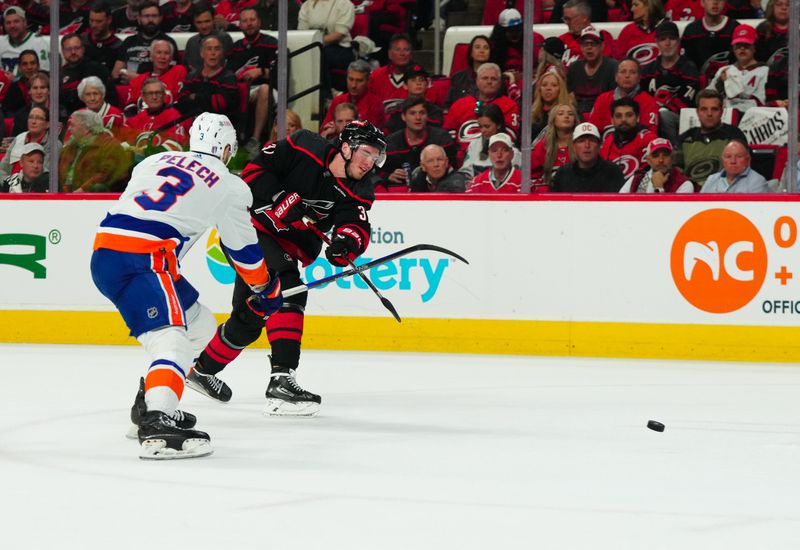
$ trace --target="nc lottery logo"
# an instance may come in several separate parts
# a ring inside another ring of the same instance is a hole
[[[403,257],[372,268],[365,273],[380,291],[397,290],[404,292],[418,293],[421,301],[425,303],[433,299],[437,293],[445,273],[452,261],[448,259],[422,256]],[[235,272],[228,263],[222,251],[219,236],[216,230],[212,230],[206,244],[206,260],[209,271],[215,280],[223,285],[234,284]],[[303,281],[315,281],[342,271],[346,268],[332,266],[323,255],[302,270]],[[333,286],[344,291],[353,292],[368,290],[368,286],[357,276],[340,279],[326,286]],[[374,257],[361,257],[356,260],[356,266],[371,261]]]

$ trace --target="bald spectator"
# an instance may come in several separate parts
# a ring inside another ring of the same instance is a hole
[[[5,34],[0,37],[0,63],[10,80],[14,80],[18,74],[19,57],[22,51],[31,49],[35,51],[39,58],[41,70],[49,71],[50,45],[49,37],[37,35],[28,29],[25,10],[17,6],[10,6],[3,11],[3,26]]]
[[[700,193],[768,193],[772,192],[763,176],[754,171],[751,167],[751,157],[748,147],[740,141],[736,140],[727,144],[724,149],[722,155],[723,170],[708,177]]]
[[[419,169],[414,171],[410,186],[410,192],[419,193],[428,192],[451,193],[460,193],[465,191],[467,182],[467,174],[454,170],[443,147],[434,143],[425,147],[420,154],[420,164]]]
[[[602,133],[609,132],[611,125],[611,104],[616,100],[622,97],[630,97],[639,104],[640,112],[640,122],[653,132],[657,132],[658,122],[658,105],[652,96],[640,88],[641,70],[639,63],[633,59],[625,59],[619,63],[615,79],[617,86],[614,90],[601,94],[597,100],[590,116],[591,121]]]
[[[333,109],[333,118],[331,122],[323,127],[319,134],[335,144],[340,134],[348,123],[353,121],[359,119],[358,111],[355,105],[351,103],[340,103]]]

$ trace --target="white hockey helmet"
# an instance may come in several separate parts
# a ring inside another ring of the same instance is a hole
[[[230,146],[230,155],[224,162],[228,161],[236,155],[238,147],[236,131],[227,116],[215,113],[205,112],[196,117],[190,129],[189,136],[190,151],[208,154],[221,159],[226,146]]]

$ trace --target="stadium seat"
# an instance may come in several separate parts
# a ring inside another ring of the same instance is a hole
[[[469,47],[469,44],[465,43],[460,43],[455,46],[449,75],[451,77],[456,73],[466,68],[467,66],[467,60],[466,60]]]

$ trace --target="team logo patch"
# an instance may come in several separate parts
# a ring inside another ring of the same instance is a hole
[[[624,155],[614,160],[614,163],[618,165],[622,169],[624,176],[626,179],[630,177],[636,173],[640,166],[639,159],[633,156],[629,155]]]
[[[470,120],[461,125],[458,131],[457,140],[460,142],[466,142],[471,141],[477,139],[481,136],[480,129],[477,120]]]
[[[702,159],[686,167],[686,176],[693,181],[703,181],[712,174],[720,170],[720,161],[717,159]]]
[[[656,44],[650,43],[648,44],[641,44],[634,47],[628,51],[627,56],[637,60],[642,67],[655,60],[660,54],[660,52]]]
[[[158,308],[155,307],[151,307],[147,309],[147,315],[149,319],[155,319],[158,315]]]

